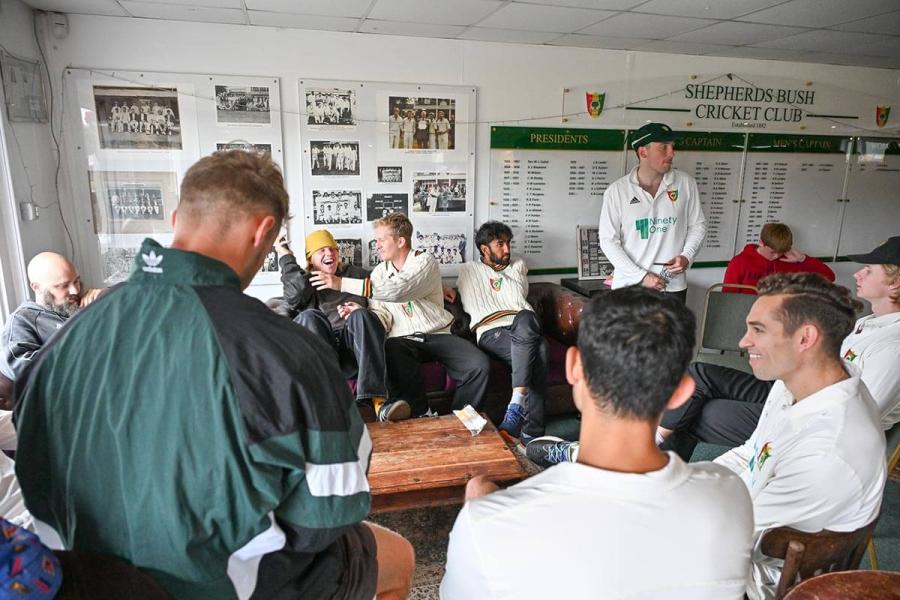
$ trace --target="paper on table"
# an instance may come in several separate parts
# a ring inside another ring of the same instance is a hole
[[[465,427],[470,431],[473,436],[479,434],[487,423],[485,419],[477,413],[475,409],[470,405],[466,405],[462,410],[453,410],[454,414],[458,417]]]

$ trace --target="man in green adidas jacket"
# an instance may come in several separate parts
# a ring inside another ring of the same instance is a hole
[[[197,162],[184,176],[171,249],[146,239],[129,278],[78,315],[46,347],[19,391],[17,475],[40,536],[50,546],[118,555],[153,576],[178,599],[259,598],[340,598],[405,597],[412,571],[412,548],[401,536],[362,521],[371,506],[366,474],[372,445],[330,347],[241,292],[258,271],[288,213],[288,198],[280,171],[269,158],[239,151],[216,153]]]

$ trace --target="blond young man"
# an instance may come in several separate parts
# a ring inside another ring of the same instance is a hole
[[[388,385],[392,401],[407,404],[413,416],[420,416],[429,411],[419,367],[420,363],[435,360],[441,362],[457,385],[453,402],[454,410],[469,404],[477,409],[482,406],[489,372],[489,358],[470,342],[452,334],[449,329],[454,317],[443,308],[443,290],[437,261],[429,253],[411,248],[412,224],[403,213],[393,213],[374,222],[376,248],[383,262],[373,269],[369,279],[342,278],[320,273],[312,282],[319,288],[337,289],[369,298],[370,307],[381,319],[388,331],[386,346]],[[382,411],[397,410],[386,404]]]

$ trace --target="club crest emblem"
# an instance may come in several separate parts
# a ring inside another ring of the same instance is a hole
[[[586,92],[586,99],[587,111],[591,118],[597,118],[602,112],[605,100],[605,93],[593,92]]]
[[[503,280],[502,278],[489,278],[491,289],[496,292],[500,292]]]
[[[772,451],[770,443],[766,442],[762,447],[756,457],[754,461],[751,462],[751,470],[753,470],[753,462],[755,462],[755,469],[758,473],[762,469],[765,463],[771,455]]]
[[[667,190],[667,195],[669,199],[673,203],[677,201],[678,195],[678,190]]]
[[[848,349],[844,355],[843,356],[843,360],[850,362],[853,362],[858,355],[854,353],[852,349]]]
[[[876,106],[876,123],[877,127],[882,128],[887,124],[890,114],[891,110],[891,106]]]
[[[403,309],[406,315],[410,317],[412,317],[413,313],[413,306],[412,301],[408,301],[407,303],[403,304]]]

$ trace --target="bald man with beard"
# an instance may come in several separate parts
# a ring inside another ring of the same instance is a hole
[[[2,355],[0,362],[0,373],[13,381],[18,380],[36,359],[40,350],[55,332],[61,328],[70,317],[97,298],[105,290],[95,289],[83,291],[80,277],[74,265],[62,255],[52,252],[43,252],[32,258],[26,269],[35,300],[23,302],[10,316],[0,336],[0,351]]]

